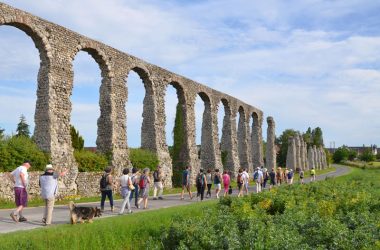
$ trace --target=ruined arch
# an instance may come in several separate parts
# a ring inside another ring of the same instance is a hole
[[[156,119],[156,115],[155,111],[156,107],[154,95],[154,88],[152,80],[151,80],[149,71],[145,67],[137,65],[138,66],[133,66],[128,70],[125,78],[127,94],[127,102],[129,94],[133,94],[129,91],[128,84],[128,77],[131,71],[135,72],[139,77],[142,81],[144,87],[145,93],[143,101],[143,106],[141,132],[141,148],[150,150],[151,151],[156,152],[157,148],[156,139],[155,141],[156,136],[155,123]]]
[[[239,154],[240,167],[244,168],[249,169],[249,160],[248,133],[249,129],[248,128],[248,123],[246,115],[246,112],[243,106],[239,106],[238,111],[239,117],[237,133],[238,147],[238,156]]]
[[[263,166],[264,164],[263,158],[262,137],[262,120],[260,114],[259,114],[255,111],[254,110],[251,114],[252,120],[253,120],[251,130],[251,149],[252,163],[254,168]]]
[[[33,134],[35,138],[36,143],[41,150],[49,152],[51,149],[50,138],[51,140],[50,129],[50,120],[49,111],[44,107],[48,106],[49,98],[49,91],[50,85],[49,74],[51,62],[51,48],[47,38],[44,34],[26,19],[25,21],[17,16],[5,22],[0,19],[0,26],[8,26],[13,27],[23,32],[34,41],[33,42],[39,53],[40,64],[37,76],[36,101],[34,115],[34,119],[35,125]]]

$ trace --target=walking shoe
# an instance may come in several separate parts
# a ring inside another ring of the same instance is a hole
[[[114,207],[111,207],[111,212],[114,212]]]
[[[154,196],[153,200],[157,200],[156,196],[155,198]]]
[[[158,197],[159,200],[163,200],[165,198],[161,197]]]
[[[46,223],[46,219],[44,217],[42,220],[42,223]]]
[[[20,217],[19,220],[19,222],[26,222],[28,220],[24,217]]]
[[[16,216],[13,212],[10,214],[10,216],[14,222],[18,222],[17,218],[17,214]]]

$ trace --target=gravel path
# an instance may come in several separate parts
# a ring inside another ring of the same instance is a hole
[[[9,215],[13,209],[0,209],[0,233],[13,232],[23,230],[27,230],[44,227],[41,221],[44,208],[41,207],[25,208],[24,211],[24,215],[28,220],[27,222],[17,223],[12,221]],[[148,205],[149,209],[147,210],[137,209],[133,208],[133,213],[177,206],[186,205],[197,202],[195,198],[191,200],[185,195],[185,200],[180,200],[180,194],[174,194],[172,195],[165,195],[163,200],[154,200],[150,199]],[[53,226],[59,224],[65,224],[69,223],[69,211],[67,206],[63,205],[58,205],[54,207],[53,216]],[[349,167],[334,165],[336,167],[336,171],[317,176],[316,180],[325,180],[326,177],[340,176],[349,173],[350,171]],[[105,211],[101,218],[106,218],[112,216],[116,216],[121,204],[121,200],[114,201],[115,209],[114,214],[110,210],[109,203],[106,201]],[[95,203],[86,203],[80,205],[99,206],[100,201]],[[305,178],[305,183],[310,182],[310,178]],[[250,192],[255,191],[251,184]],[[214,195],[211,199],[215,199]],[[126,215],[130,217],[134,215]],[[233,191],[236,195],[236,190]]]

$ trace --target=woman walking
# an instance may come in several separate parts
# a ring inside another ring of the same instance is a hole
[[[208,168],[206,176],[207,182],[207,191],[206,198],[211,198],[211,190],[213,178],[212,177],[211,170],[209,169]]]
[[[199,196],[201,197],[201,201],[203,201],[204,195],[205,187],[207,184],[207,182],[205,174],[203,173],[203,169],[200,169],[200,171],[197,176],[196,180],[197,192],[197,200],[199,200]]]
[[[228,196],[229,189],[230,183],[230,177],[226,170],[223,173],[222,177],[223,181],[224,191],[224,197]]]
[[[123,198],[123,200],[120,211],[119,210],[119,215],[122,215],[124,212],[126,206],[128,210],[128,213],[132,213],[130,202],[129,198],[131,193],[134,188],[131,179],[129,175],[129,170],[130,169],[126,168],[123,170],[123,174],[120,179],[121,191],[121,195]]]
[[[150,185],[151,181],[149,177],[150,170],[149,168],[145,168],[143,171],[142,175],[140,176],[139,185],[139,190],[140,188],[139,194],[140,198],[138,202],[139,206],[142,201],[145,203],[144,204],[144,209],[147,209],[149,192]]]
[[[238,172],[237,179],[238,193],[238,197],[241,197],[242,196],[243,186],[243,176],[242,172],[243,172],[241,168],[240,168]]]
[[[217,199],[219,198],[219,194],[221,190],[221,176],[219,170],[220,169],[217,169],[215,170],[214,183],[216,187],[216,195]]]
[[[129,200],[131,204],[132,201],[134,197],[135,200],[135,207],[138,208],[139,208],[138,201],[139,188],[138,185],[138,172],[139,170],[133,166],[132,171],[131,181],[134,187],[134,190],[131,190],[130,196]]]
[[[101,211],[104,211],[104,206],[106,198],[107,196],[110,202],[111,210],[112,213],[114,211],[113,200],[113,191],[112,193],[113,187],[113,179],[111,174],[110,174],[112,169],[111,167],[107,167],[104,171],[105,172],[102,176],[100,181],[101,199]]]

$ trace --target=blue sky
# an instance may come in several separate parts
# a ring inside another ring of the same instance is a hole
[[[170,1],[82,0],[32,1],[11,0],[3,2],[24,10],[177,73],[234,96],[264,111],[265,116],[274,116],[277,126],[277,134],[288,128],[304,131],[309,127],[322,127],[326,146],[334,141],[336,146],[345,145],[380,144],[380,119],[378,114],[380,99],[380,2],[363,0],[329,1],[312,0],[300,1],[199,1]],[[0,127],[5,128],[7,133],[14,131],[20,114],[25,114],[29,123],[33,125],[37,73],[39,66],[38,52],[31,39],[22,32],[12,27],[0,27],[0,56],[3,60],[0,66]],[[96,121],[99,115],[98,99],[99,101],[100,71],[94,60],[84,52],[80,52],[74,60],[74,79],[72,123],[84,136],[87,145],[94,145],[96,138]],[[137,75],[132,73],[127,79],[131,95],[127,104],[128,120],[128,144],[134,147],[139,146],[142,106],[144,88]],[[167,142],[171,144],[171,133],[177,100],[174,88],[169,88],[167,95]],[[197,127],[197,142],[200,142],[200,129],[203,107],[202,101],[198,98],[196,107]],[[224,111],[220,109],[218,116],[221,124]],[[263,129],[265,139],[266,123]]]

